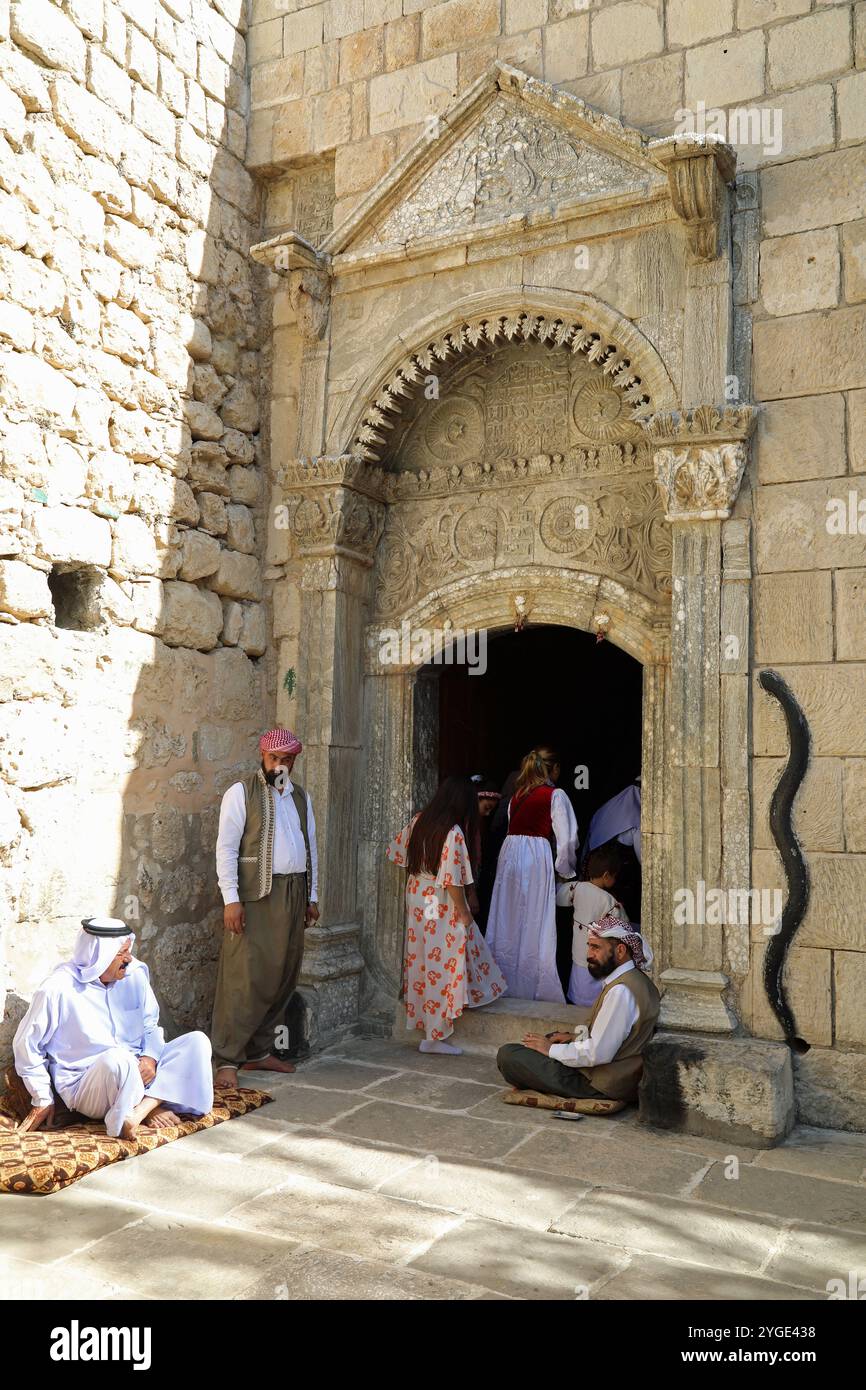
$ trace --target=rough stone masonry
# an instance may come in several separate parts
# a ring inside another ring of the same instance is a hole
[[[363,757],[360,654],[327,648],[327,615],[342,603],[357,614],[359,648],[370,601],[344,579],[333,530],[302,560],[303,535],[274,525],[294,462],[316,437],[333,453],[362,381],[402,343],[408,361],[435,306],[501,293],[503,314],[531,287],[595,299],[603,332],[615,313],[638,328],[686,406],[696,364],[720,351],[695,328],[718,288],[710,271],[688,270],[683,227],[664,226],[651,254],[637,251],[640,219],[623,235],[588,229],[595,253],[578,275],[567,229],[529,247],[513,230],[498,259],[476,242],[343,269],[326,297],[314,254],[290,282],[249,258],[250,245],[294,231],[313,249],[356,216],[420,138],[442,139],[446,114],[498,60],[589,104],[601,135],[630,143],[672,135],[685,111],[768,113],[781,127],[779,148],[743,137],[731,197],[730,312],[720,336],[740,398],[758,406],[755,437],[727,536],[734,562],[721,613],[749,612],[743,653],[719,675],[715,762],[676,801],[660,775],[652,829],[662,839],[683,816],[719,837],[721,881],[744,865],[755,888],[784,886],[768,823],[768,802],[786,754],[782,717],[756,684],[763,666],[779,669],[801,704],[811,729],[812,757],[794,818],[813,881],[810,907],[785,972],[800,1031],[813,1046],[796,1064],[798,1106],[809,1122],[866,1128],[866,537],[827,530],[827,504],[866,494],[866,0],[285,0],[0,0],[0,641],[0,887],[7,1000],[3,1044],[56,945],[83,910],[112,910],[134,922],[167,1004],[187,1025],[206,1021],[218,933],[219,905],[211,858],[219,793],[253,755],[253,731],[274,718],[311,722],[307,783],[321,793],[326,927],[310,936],[308,972],[334,1028],[352,1027],[383,986],[355,945],[368,868],[338,854],[341,826],[351,822],[353,748]],[[739,1035],[780,1038],[761,983],[765,936],[757,926],[702,972],[694,955],[663,953],[682,1022],[714,989]],[[651,888],[655,932],[675,886],[660,870]],[[333,686],[357,654],[357,679],[344,709]],[[564,593],[556,621],[593,608]],[[471,556],[457,576],[468,586],[478,565]],[[327,868],[350,863],[339,887]]]

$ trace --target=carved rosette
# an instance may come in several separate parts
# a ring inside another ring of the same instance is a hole
[[[708,406],[702,406],[688,412],[659,414],[644,422],[644,427],[653,444],[655,478],[663,499],[666,519],[670,521],[721,520],[730,517],[748,459],[748,443],[755,421],[755,409],[749,406],[718,409]]]

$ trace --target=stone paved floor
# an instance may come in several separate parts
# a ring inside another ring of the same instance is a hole
[[[866,1137],[801,1128],[783,1148],[762,1152],[646,1130],[633,1112],[572,1123],[500,1103],[498,1074],[491,1059],[425,1057],[401,1041],[350,1041],[305,1063],[291,1078],[249,1078],[273,1090],[275,1101],[260,1111],[95,1174],[50,1198],[2,1198],[0,1297],[82,1298],[385,1299],[593,1298],[824,1299],[827,1281],[863,1269],[866,1249]]]

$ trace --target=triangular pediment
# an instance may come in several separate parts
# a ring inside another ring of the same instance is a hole
[[[667,195],[665,170],[647,152],[648,138],[566,92],[499,62],[480,78],[457,105],[431,121],[429,134],[424,133],[320,248],[323,254],[364,259],[413,243],[472,236],[522,218],[541,219],[580,205],[627,204]]]

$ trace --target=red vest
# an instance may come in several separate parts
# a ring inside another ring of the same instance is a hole
[[[512,798],[508,834],[549,839],[552,833],[551,803],[555,787],[543,784],[518,797]]]

